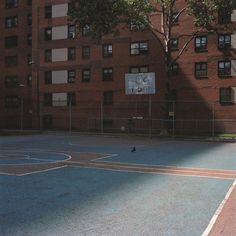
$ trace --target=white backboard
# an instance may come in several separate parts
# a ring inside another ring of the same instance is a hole
[[[125,92],[127,95],[134,94],[155,94],[155,73],[151,72],[153,73],[145,73],[129,74],[125,74]]]

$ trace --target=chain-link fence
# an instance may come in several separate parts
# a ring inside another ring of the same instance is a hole
[[[157,102],[150,99],[146,101],[118,102],[109,103],[89,101],[79,102],[75,104],[64,101],[58,101],[46,106],[41,102],[38,113],[29,109],[29,106],[22,101],[16,108],[7,108],[5,113],[0,115],[1,125],[1,129],[37,129],[48,130],[85,131],[97,132],[102,134],[109,133],[145,134],[150,136],[161,135],[206,135],[214,136],[218,134],[229,133],[236,133],[236,110],[234,104],[228,105],[222,105],[218,102],[189,101],[167,102]]]
[[[145,134],[150,136],[157,135],[209,135],[213,136],[224,133],[236,133],[236,113],[234,105],[227,106],[223,106],[217,102],[188,101],[168,102],[156,102],[150,100],[146,101],[126,102],[117,102],[109,103],[85,101],[77,103],[76,105],[68,103],[64,101],[58,102],[53,106],[43,106],[40,113],[41,125],[43,129],[65,130],[90,131],[102,133],[128,133]]]
[[[3,129],[15,129],[19,130],[32,129],[32,111],[31,106],[29,102],[24,100],[21,98],[22,99],[18,99],[5,108],[4,110],[5,111],[0,114],[0,128]]]

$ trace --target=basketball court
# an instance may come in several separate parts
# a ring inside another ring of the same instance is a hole
[[[65,135],[59,134],[6,137],[0,137],[0,198],[1,202],[0,211],[0,235],[4,236],[43,235],[172,235],[220,235],[234,235],[236,231],[234,224],[236,192],[235,188],[236,170],[236,159],[234,155],[236,148],[236,144],[230,143],[170,140],[166,139],[153,139],[133,137],[119,137],[79,135]],[[136,146],[136,152],[131,152],[132,146]]]

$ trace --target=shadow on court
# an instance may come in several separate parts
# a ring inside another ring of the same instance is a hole
[[[0,210],[0,236],[44,235],[48,236],[57,235],[165,235],[201,235],[205,229],[228,190],[232,184],[233,180],[197,177],[193,177],[129,172],[125,171],[103,170],[91,168],[83,168],[76,166],[72,166],[59,169],[22,176],[14,176],[0,175],[0,199],[1,203]],[[226,154],[226,144],[214,143],[164,141],[141,139],[124,139],[104,137],[105,138],[83,136],[79,137],[57,136],[51,135],[47,136],[17,137],[0,138],[0,150],[21,150],[32,149],[45,150],[52,149],[60,152],[64,151],[116,153],[117,157],[108,158],[108,161],[158,165],[163,164],[183,166],[187,165],[202,166],[205,158],[205,167],[210,168],[214,159],[216,163],[221,163],[221,158],[216,155]],[[235,167],[233,159],[227,158],[228,163],[224,168]],[[131,155],[129,146],[137,145],[137,151]],[[235,148],[231,143],[230,149]]]

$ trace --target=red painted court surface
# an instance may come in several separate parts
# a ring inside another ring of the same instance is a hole
[[[0,137],[0,232],[0,236],[31,235],[145,235],[236,235],[236,144],[232,143],[168,140],[127,137],[106,137],[82,135],[71,136],[59,135],[43,135],[19,137]],[[135,145],[136,151],[130,152]]]

